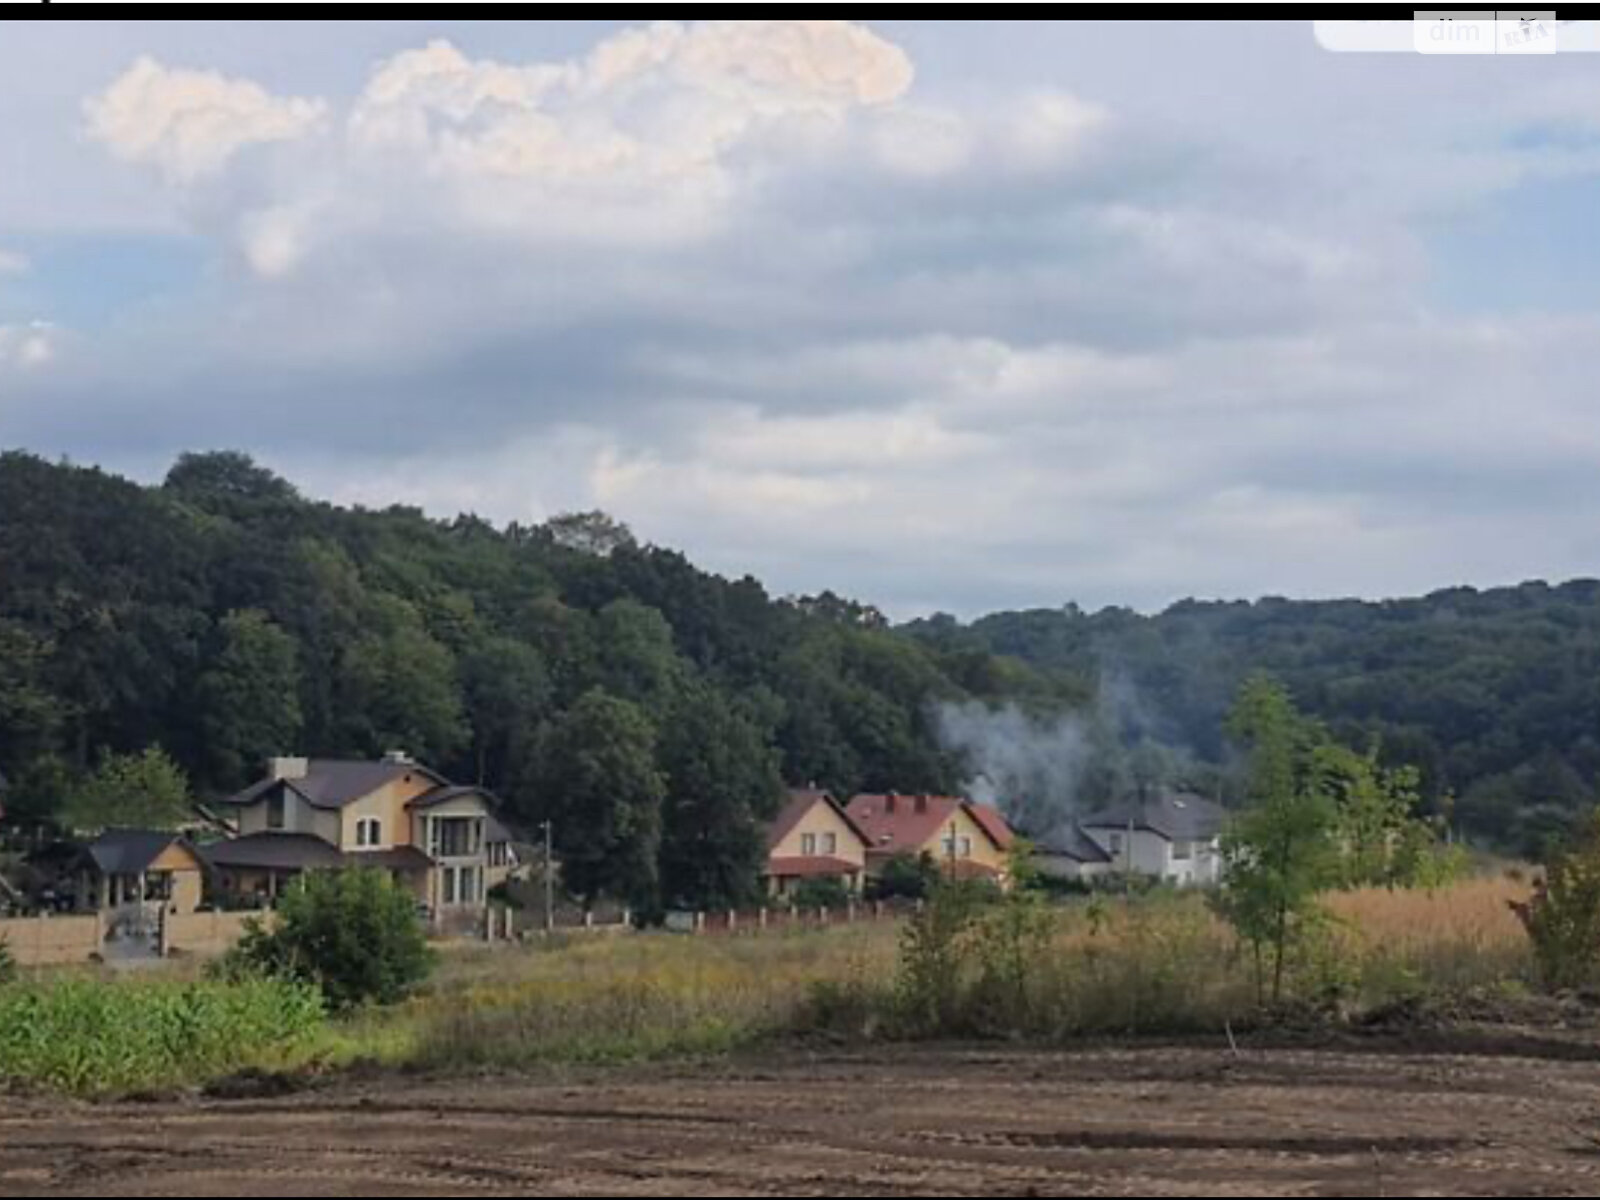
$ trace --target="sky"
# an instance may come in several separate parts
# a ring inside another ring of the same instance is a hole
[[[601,22],[118,23],[0,22],[0,443],[156,481],[183,449],[242,448],[319,499],[529,522],[598,506],[713,571],[757,575],[777,595],[835,589],[904,616],[1078,603],[1156,609],[1184,597],[1407,595],[1442,587],[1600,574],[1600,398],[1589,350],[1600,342],[1600,55],[1476,58],[1335,54],[1318,48],[1309,23],[741,22],[635,25]]]

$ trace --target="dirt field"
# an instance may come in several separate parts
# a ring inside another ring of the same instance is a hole
[[[829,1056],[799,1052],[788,1066],[635,1070],[558,1078],[346,1083],[271,1100],[162,1100],[95,1107],[27,1099],[0,1100],[0,1195],[1093,1195],[1600,1195],[1600,1064],[1508,1057],[1248,1050],[1237,1060],[1221,1049],[1148,1049],[1060,1054],[948,1050]]]

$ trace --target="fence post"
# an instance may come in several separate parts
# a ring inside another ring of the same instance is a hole
[[[584,912],[583,925],[585,930],[592,930],[594,926],[594,915],[591,909]]]
[[[873,902],[873,921],[881,921],[883,914],[883,903],[880,899]]]
[[[847,924],[854,924],[856,920],[856,906],[853,899],[847,902]]]
[[[167,905],[164,901],[158,910],[157,927],[157,958],[166,959],[170,954],[170,943],[168,923],[168,910]]]
[[[728,920],[727,928],[728,932],[732,934],[737,932],[737,914],[736,910],[730,909],[728,912],[727,922]]]
[[[764,906],[759,909],[758,916],[758,926],[761,930],[765,930],[768,926],[768,908]]]
[[[509,942],[515,940],[515,935],[514,916],[515,910],[508,906],[504,911],[503,919],[505,940]]]

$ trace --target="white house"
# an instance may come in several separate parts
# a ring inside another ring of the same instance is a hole
[[[1221,875],[1220,839],[1227,821],[1227,811],[1214,802],[1189,792],[1149,791],[1079,820],[1081,832],[1110,858],[1109,873],[1141,875],[1180,885],[1205,885],[1217,883]]]

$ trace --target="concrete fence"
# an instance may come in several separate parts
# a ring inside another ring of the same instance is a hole
[[[0,920],[0,937],[19,966],[44,966],[86,962],[101,951],[104,935],[103,919],[97,914],[83,915],[51,915]]]
[[[209,957],[224,954],[242,938],[247,921],[258,918],[270,923],[272,913],[240,912],[200,912],[191,914],[170,914],[166,917],[164,938],[167,952]]]

